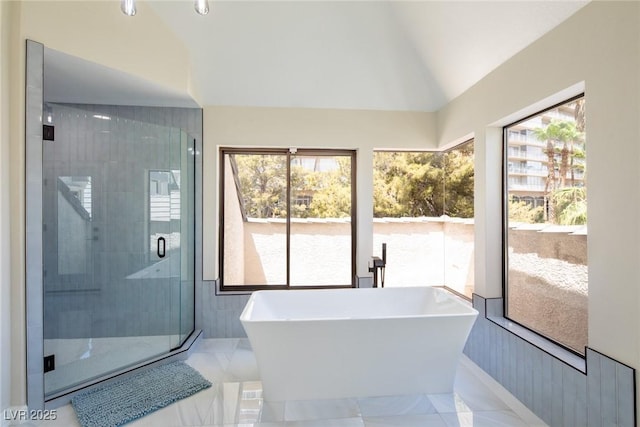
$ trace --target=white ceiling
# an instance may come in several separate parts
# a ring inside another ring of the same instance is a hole
[[[559,24],[585,5],[587,1],[368,1],[210,1],[211,11],[207,16],[196,15],[191,1],[151,1],[153,8],[190,50],[194,77],[204,105],[262,106],[427,111],[435,111],[465,91],[502,63]]]
[[[502,63],[566,19],[586,4],[589,0],[546,0],[404,1],[364,0],[312,1],[302,0],[280,1],[227,1],[209,0],[211,11],[206,17],[196,14],[191,0],[147,0],[154,10],[186,45],[190,52],[193,77],[203,105],[257,106],[414,111],[436,111],[465,91]],[[56,102],[194,107],[196,103],[186,94],[173,92],[140,78],[45,48],[45,100]]]

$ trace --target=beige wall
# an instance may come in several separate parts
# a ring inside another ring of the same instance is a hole
[[[9,92],[10,84],[9,50],[10,46],[9,41],[11,26],[11,4],[7,2],[0,2],[0,410],[10,406],[11,398],[11,350],[12,343],[11,338],[11,284],[10,267],[11,263],[10,238],[10,176],[9,171],[10,159],[9,155],[10,143],[10,134],[9,130],[10,114]]]
[[[568,20],[505,63],[438,113],[438,136],[440,145],[469,133],[475,133],[476,185],[476,292],[485,297],[501,296],[501,178],[501,126],[585,90],[589,165],[589,233],[588,237],[589,279],[589,346],[638,369],[640,364],[640,231],[638,224],[640,213],[639,123],[640,111],[640,2],[591,2]]]
[[[138,12],[134,18],[125,16],[120,10],[119,2],[94,0],[90,1],[34,1],[29,0],[21,2],[22,15],[20,26],[22,37],[42,43],[47,47],[103,65],[141,77],[181,93],[191,93],[190,60],[188,52],[182,43],[147,4],[141,0],[136,3]]]
[[[357,271],[358,276],[368,276],[367,263],[372,255],[373,170],[373,149],[435,149],[435,117],[434,113],[309,109],[221,107],[204,107],[203,189],[204,280],[215,280],[218,275],[217,249],[218,235],[218,202],[217,198],[218,182],[219,146],[334,148],[357,150],[357,214],[358,218]]]
[[[26,340],[25,313],[25,298],[24,273],[25,269],[24,250],[25,246],[24,177],[24,151],[25,147],[24,120],[25,102],[24,98],[25,86],[24,74],[25,50],[24,40],[20,38],[20,23],[21,12],[19,3],[12,2],[10,8],[11,31],[9,39],[9,71],[11,83],[9,97],[9,193],[10,260],[9,271],[10,276],[11,356],[11,393],[10,400],[12,405],[24,405],[26,398],[26,363],[25,344]]]

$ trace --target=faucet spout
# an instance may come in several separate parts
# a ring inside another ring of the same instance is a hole
[[[376,288],[378,287],[378,272],[380,272],[381,280],[381,287],[384,287],[384,276],[386,264],[386,243],[382,243],[382,258],[375,256],[372,257],[372,265],[368,269],[369,272],[373,273],[373,287]]]

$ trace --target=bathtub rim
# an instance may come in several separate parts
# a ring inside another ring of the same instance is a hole
[[[270,324],[299,322],[303,323],[316,322],[362,321],[401,319],[433,318],[440,317],[444,318],[453,317],[473,317],[477,318],[480,312],[476,309],[464,299],[444,288],[429,286],[415,286],[417,287],[367,289],[355,290],[358,288],[338,289],[284,289],[258,290],[253,292],[242,311],[239,320],[243,323],[261,323]],[[447,313],[404,314],[386,315],[350,316],[316,317],[266,318],[251,318],[251,313],[256,299],[261,295],[278,293],[279,294],[293,292],[311,292],[326,293],[339,291],[354,292],[363,291],[384,292],[391,289],[395,289],[391,292],[401,292],[394,290],[412,289],[431,289],[433,293],[438,293],[456,302],[463,309],[459,312]]]

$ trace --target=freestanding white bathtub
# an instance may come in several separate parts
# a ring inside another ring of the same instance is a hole
[[[379,288],[361,289],[256,291],[251,296],[240,317],[255,354],[263,386],[264,399],[273,401],[296,400],[452,392],[455,374],[462,350],[478,312],[458,298],[443,289],[426,287],[414,288]]]

